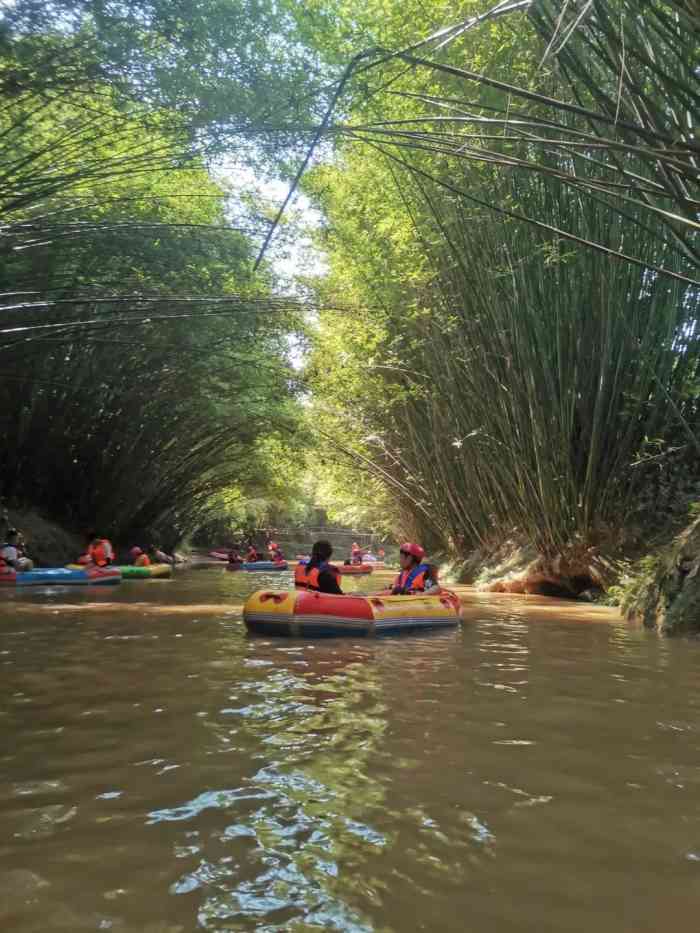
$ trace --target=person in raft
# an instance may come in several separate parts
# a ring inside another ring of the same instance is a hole
[[[311,556],[308,561],[298,563],[295,569],[294,579],[295,587],[299,589],[305,589],[318,592],[339,595],[343,594],[338,582],[340,574],[338,569],[328,563],[333,551],[332,545],[327,540],[320,540],[313,544]]]
[[[132,565],[138,567],[146,567],[150,566],[151,562],[148,554],[139,547],[135,546],[130,549],[130,556],[132,561]]]
[[[111,543],[107,538],[103,538],[95,533],[91,533],[88,537],[89,543],[87,552],[78,559],[78,563],[86,565],[94,565],[100,567],[104,567],[108,566],[114,562],[115,556],[113,547]]]
[[[228,552],[228,561],[229,565],[233,565],[238,566],[243,563],[243,559],[240,554],[237,548],[231,548]]]
[[[175,558],[164,551],[160,545],[156,545],[150,550],[154,558],[155,562],[162,564],[168,564],[173,565],[176,563]]]
[[[268,546],[270,558],[273,562],[278,563],[284,562],[285,558],[283,553],[279,545],[275,542],[271,541]]]
[[[362,549],[357,542],[353,542],[351,549],[351,553],[350,560],[352,564],[361,564],[363,560],[363,553]]]
[[[440,589],[437,571],[434,565],[424,562],[425,552],[420,545],[408,542],[401,545],[399,553],[400,572],[397,576],[390,590],[384,591],[384,595],[416,595],[422,593],[437,593]]]
[[[262,560],[262,556],[257,550],[254,544],[251,543],[248,547],[248,550],[245,557],[245,562],[251,563],[258,562]]]
[[[32,560],[25,556],[20,538],[19,532],[15,529],[8,529],[5,543],[0,545],[0,571],[4,570],[7,571],[12,570],[20,572],[26,572],[34,569],[34,564]]]

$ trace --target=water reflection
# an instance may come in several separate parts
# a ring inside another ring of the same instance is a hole
[[[249,678],[229,695],[227,703],[207,725],[218,742],[251,745],[256,749],[251,762],[256,767],[240,787],[205,792],[177,807],[151,812],[150,822],[183,821],[189,825],[176,845],[181,852],[201,814],[212,808],[221,812],[216,830],[197,830],[198,862],[175,881],[170,889],[176,894],[200,893],[199,922],[205,929],[220,930],[222,925],[256,917],[262,930],[286,929],[294,918],[304,918],[305,928],[336,929],[372,929],[360,908],[352,906],[352,870],[389,844],[386,834],[373,825],[373,816],[384,806],[385,788],[368,774],[368,761],[377,753],[387,726],[376,664],[369,651],[362,649],[279,648],[260,643],[260,654],[247,668],[249,675],[262,667],[265,677]],[[363,896],[381,900],[379,890],[370,893],[365,880],[361,883]],[[343,881],[338,880],[342,861]],[[274,669],[266,666],[274,658]]]

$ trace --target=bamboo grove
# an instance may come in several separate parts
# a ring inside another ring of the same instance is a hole
[[[272,4],[186,2],[106,4],[87,0],[21,1],[3,6],[0,22],[0,196],[2,207],[0,342],[0,493],[7,501],[31,504],[78,529],[98,528],[120,539],[130,534],[165,536],[172,543],[217,513],[224,503],[262,495],[275,482],[268,451],[289,442],[299,417],[288,357],[289,340],[300,340],[303,324],[298,302],[274,298],[269,270],[253,274],[252,261],[266,222],[264,209],[246,211],[233,177],[216,167],[247,144],[251,126],[269,119],[281,92],[291,96],[301,77],[310,85],[308,61],[300,49],[274,50],[284,23]],[[246,160],[266,160],[269,146],[263,135]]]
[[[474,4],[471,16],[418,45],[409,31],[390,38],[396,54],[386,56],[387,36],[376,36],[382,59],[374,71],[372,91],[356,98],[333,128],[338,140],[338,163],[317,168],[306,183],[330,219],[322,236],[331,272],[318,286],[326,301],[340,292],[355,302],[355,319],[326,315],[311,373],[319,394],[321,431],[333,466],[327,494],[350,514],[359,471],[380,515],[394,514],[394,527],[459,556],[510,539],[531,541],[545,559],[584,581],[604,577],[596,564],[626,545],[638,544],[684,514],[700,493],[698,224],[700,149],[698,145],[700,21],[688,2],[532,1],[487,8]],[[339,444],[333,424],[348,426]]]

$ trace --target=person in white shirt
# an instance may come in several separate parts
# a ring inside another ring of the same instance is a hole
[[[0,563],[19,572],[25,572],[33,569],[34,565],[32,561],[24,555],[22,550],[19,545],[19,533],[14,529],[9,529],[6,542],[0,545]]]

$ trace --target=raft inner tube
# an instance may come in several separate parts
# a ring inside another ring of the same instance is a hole
[[[258,591],[250,596],[244,605],[243,618],[249,631],[260,634],[294,637],[372,636],[457,626],[461,619],[461,604],[457,595],[447,589],[437,594],[409,596],[384,596],[334,595],[302,590],[289,592]]]
[[[0,585],[31,586],[102,585],[113,585],[121,582],[122,576],[118,568],[112,567],[101,568],[95,567],[90,568],[80,567],[76,569],[62,568],[41,568],[26,572],[4,571],[0,572]]]

